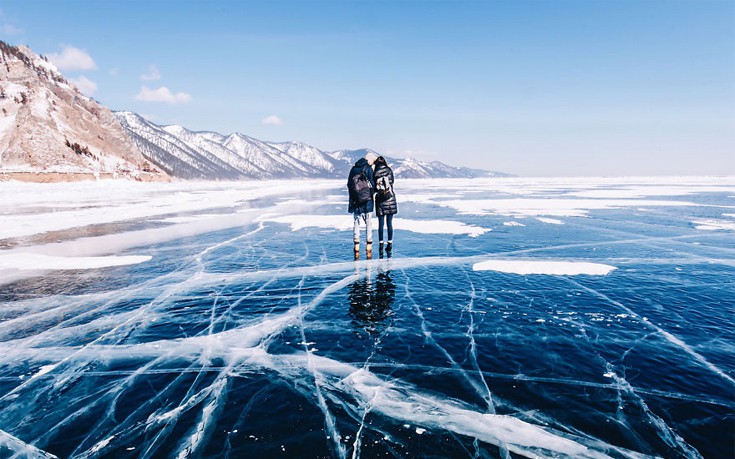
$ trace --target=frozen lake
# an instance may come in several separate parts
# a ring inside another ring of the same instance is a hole
[[[0,457],[129,458],[177,457],[422,458],[430,457],[735,458],[735,178],[511,179],[396,181],[399,205],[392,257],[352,258],[351,217],[348,213],[344,181],[145,184],[122,182],[47,184],[0,183]]]

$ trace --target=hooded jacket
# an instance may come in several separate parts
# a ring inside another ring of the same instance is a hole
[[[376,214],[379,216],[397,214],[397,202],[394,190],[393,191],[394,175],[392,170],[387,164],[378,164],[374,174],[376,183],[380,177],[387,177],[391,187],[389,195],[384,195],[378,191],[375,195]]]
[[[348,212],[353,213],[365,214],[373,212],[374,208],[374,202],[371,195],[371,199],[361,206],[356,203],[356,197],[350,189],[349,184],[354,176],[358,174],[363,170],[373,189],[375,189],[375,181],[373,171],[367,160],[364,158],[360,158],[355,164],[350,171],[347,182],[348,183],[349,199]]]

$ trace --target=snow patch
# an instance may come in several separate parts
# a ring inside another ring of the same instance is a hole
[[[394,218],[394,229],[398,229],[405,230],[417,233],[428,234],[465,234],[471,237],[477,237],[487,232],[491,231],[491,229],[471,225],[456,221],[444,220],[414,220],[398,218]]]
[[[396,218],[393,221],[393,228],[423,234],[464,234],[474,238],[492,230],[460,222],[445,220],[416,220]],[[353,229],[354,221],[351,215],[284,215],[277,216],[272,214],[259,217],[257,221],[266,221],[289,224],[292,231],[298,231],[305,228],[311,227],[331,229],[345,231]],[[377,218],[373,216],[373,229],[377,228]]]
[[[683,196],[706,192],[723,192],[732,191],[733,187],[707,186],[700,186],[684,185],[680,186],[672,185],[668,186],[664,185],[639,185],[637,186],[631,186],[618,189],[602,189],[582,190],[566,193],[564,195],[584,198],[621,199],[634,199],[657,196]]]
[[[536,219],[541,222],[549,224],[562,225],[564,224],[564,222],[560,220],[556,219],[543,217],[540,217]]]
[[[52,364],[50,365],[46,365],[41,367],[38,372],[37,372],[33,375],[33,379],[38,377],[46,374],[53,370],[57,365],[58,364]]]
[[[58,456],[52,454],[42,450],[17,438],[2,430],[0,430],[0,448],[3,452],[14,453],[14,454],[8,457],[30,457],[40,459],[58,459]]]
[[[606,275],[617,268],[613,266],[603,264],[586,262],[554,261],[500,260],[490,260],[473,264],[473,271],[494,271],[515,274],[525,275],[534,274],[557,275]]]
[[[44,87],[34,99],[31,107],[31,111],[33,115],[41,119],[48,119],[50,110],[51,107],[49,103],[49,93]]]
[[[484,215],[495,214],[515,217],[526,216],[586,217],[591,210],[601,210],[630,207],[651,206],[695,206],[696,204],[688,202],[627,199],[602,199],[544,198],[534,199],[530,198],[467,200],[442,200],[423,195],[410,195],[400,200],[426,204],[431,204],[453,208],[461,214]]]
[[[16,116],[17,115],[13,114],[8,116],[0,116],[0,138],[3,138],[6,134],[7,131],[11,129],[14,124],[16,120]]]
[[[722,230],[735,231],[735,221],[731,220],[721,220],[709,219],[707,220],[702,220],[694,221],[695,227],[696,229],[712,231]]]
[[[106,267],[129,265],[142,263],[150,260],[152,256],[110,256],[88,257],[71,257],[53,256],[35,253],[20,252],[9,254],[0,254],[0,269],[37,270],[57,270],[80,269],[92,269]]]

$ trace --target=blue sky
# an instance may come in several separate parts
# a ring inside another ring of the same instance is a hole
[[[24,44],[55,61],[65,76],[112,110],[133,110],[160,124],[180,124],[192,130],[242,133],[263,140],[298,140],[325,150],[368,147],[384,154],[508,172],[526,176],[708,174],[735,175],[735,1],[686,0],[656,1],[601,0],[517,1],[154,1],[73,1],[4,0],[0,5],[0,39],[15,45]]]

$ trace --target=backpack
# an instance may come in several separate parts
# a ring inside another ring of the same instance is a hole
[[[363,169],[352,177],[348,183],[348,187],[351,193],[355,198],[355,202],[360,207],[372,199],[372,186],[370,182],[367,178]]]
[[[376,184],[376,188],[381,197],[387,198],[391,196],[391,187],[390,182],[387,176],[382,176],[377,179]]]

